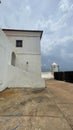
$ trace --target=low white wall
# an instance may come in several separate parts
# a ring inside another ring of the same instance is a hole
[[[42,72],[41,76],[42,76],[43,79],[54,79],[54,75],[53,72]]]

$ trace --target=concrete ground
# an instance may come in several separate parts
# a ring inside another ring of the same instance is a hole
[[[46,83],[46,88],[44,89],[8,89],[2,92],[0,92],[0,130],[73,130],[73,84],[68,83],[59,81],[51,80],[47,80]]]

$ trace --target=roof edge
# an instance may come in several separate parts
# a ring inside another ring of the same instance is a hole
[[[42,38],[43,30],[27,30],[15,29],[1,29],[4,31],[14,31],[27,32],[37,32],[41,33],[40,38],[41,39]]]

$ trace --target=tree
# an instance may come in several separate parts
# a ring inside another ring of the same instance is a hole
[[[0,4],[1,4],[1,0],[0,0]]]

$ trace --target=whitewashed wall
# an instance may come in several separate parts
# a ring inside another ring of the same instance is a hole
[[[11,56],[11,49],[10,44],[7,38],[2,30],[0,28],[0,91],[4,90],[7,86],[7,79],[8,67],[9,62],[10,64]]]
[[[9,66],[9,74],[7,75],[11,75],[8,80],[8,87],[45,87],[45,83],[43,79],[41,79],[41,63],[40,46],[40,38],[41,32],[26,32],[10,31],[5,31],[6,34],[12,45],[14,49],[12,50],[15,52],[16,56],[16,65],[15,67],[11,66]],[[23,40],[23,47],[19,48],[20,47],[16,47],[16,40]],[[27,63],[28,60],[28,65]]]

